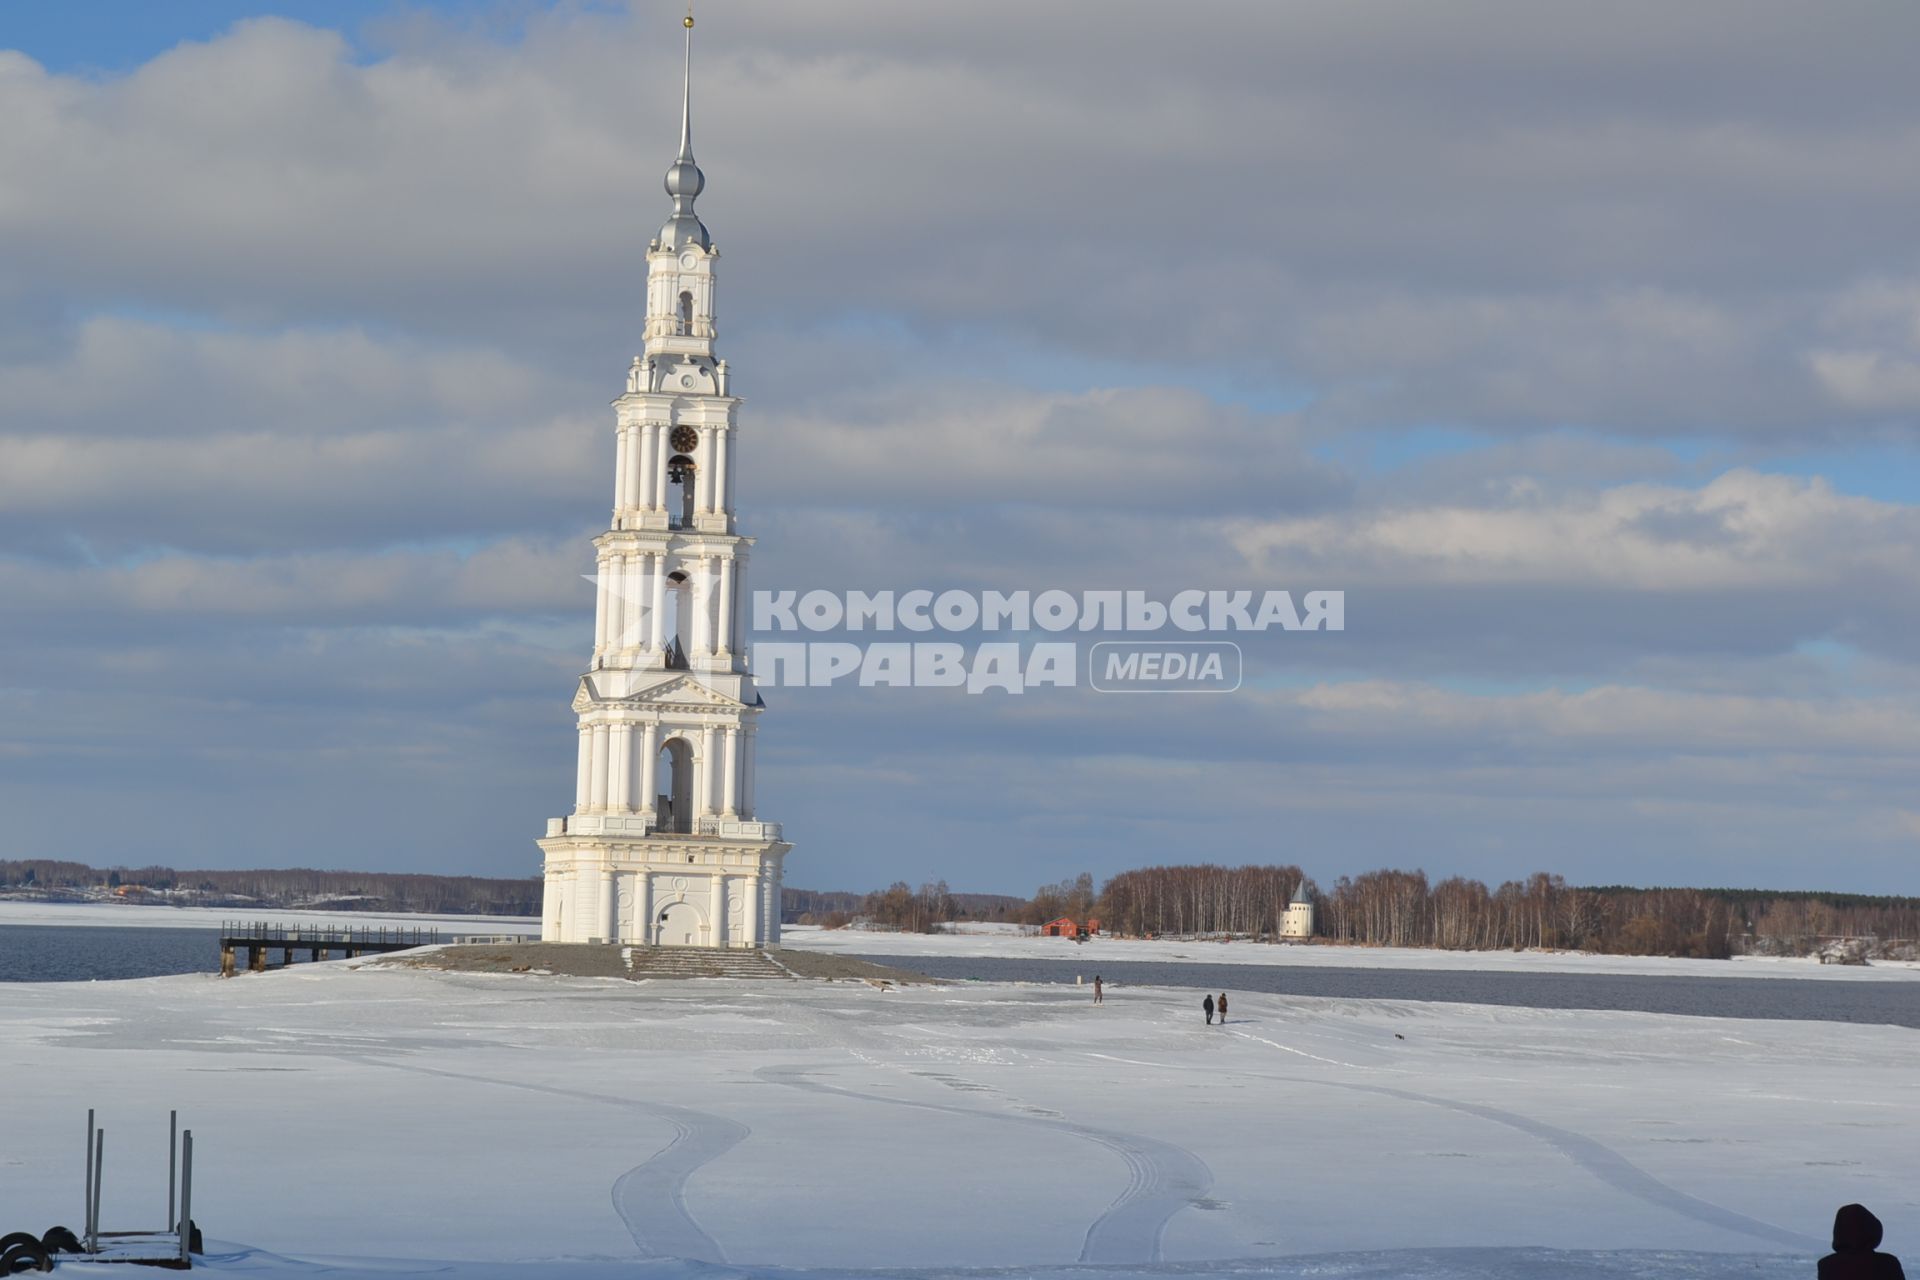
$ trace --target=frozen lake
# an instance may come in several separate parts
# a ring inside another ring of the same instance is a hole
[[[664,1280],[990,1277],[1492,1280],[1781,1280],[1808,1275],[1835,1206],[1857,1199],[1882,1213],[1897,1251],[1920,1231],[1915,1033],[1909,1028],[1271,994],[1235,987],[1231,1025],[1203,1027],[1192,988],[1117,987],[1101,1007],[1073,986],[982,984],[883,991],[861,983],[631,982],[387,970],[340,961],[259,975],[0,985],[0,1090],[31,1104],[10,1109],[0,1188],[14,1230],[76,1219],[84,1109],[96,1105],[109,1135],[105,1225],[149,1227],[164,1194],[165,1109],[176,1105],[198,1138],[197,1214],[211,1241],[210,1271],[241,1276],[637,1277]]]

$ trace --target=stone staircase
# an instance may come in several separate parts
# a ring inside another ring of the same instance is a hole
[[[795,976],[758,949],[632,946],[624,949],[630,953],[628,967],[630,977],[636,980],[659,978],[667,979],[688,978],[791,979]]]

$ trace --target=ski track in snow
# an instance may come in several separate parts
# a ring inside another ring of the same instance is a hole
[[[1071,1121],[1014,1113],[998,1113],[947,1104],[892,1098],[812,1081],[808,1068],[775,1066],[757,1069],[754,1075],[767,1081],[815,1093],[981,1119],[1044,1127],[1095,1143],[1119,1155],[1129,1170],[1129,1184],[1106,1210],[1087,1230],[1078,1260],[1083,1263],[1129,1264],[1161,1262],[1164,1231],[1174,1215],[1212,1189],[1212,1171],[1197,1155],[1171,1143],[1096,1128]]]
[[[1394,1087],[1309,1077],[1281,1077],[1263,1076],[1390,1097],[1440,1107],[1516,1129],[1551,1146],[1593,1176],[1622,1193],[1711,1226],[1801,1250],[1820,1251],[1824,1246],[1820,1240],[1718,1206],[1664,1183],[1597,1139],[1494,1107],[1448,1099]],[[1233,1031],[1236,1036],[1289,1052],[1302,1052],[1245,1031]],[[1331,1061],[1302,1053],[1317,1061]]]
[[[720,1245],[696,1220],[686,1204],[686,1187],[693,1174],[750,1136],[750,1127],[725,1117],[688,1108],[587,1091],[413,1065],[370,1056],[336,1055],[346,1061],[617,1106],[663,1119],[675,1128],[675,1136],[665,1147],[615,1180],[611,1192],[613,1206],[643,1255],[725,1265],[729,1261]]]

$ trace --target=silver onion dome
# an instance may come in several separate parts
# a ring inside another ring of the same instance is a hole
[[[674,201],[674,212],[664,225],[659,236],[661,247],[671,250],[694,244],[710,252],[712,246],[709,233],[694,211],[694,201],[704,188],[705,179],[694,158],[691,141],[690,117],[691,45],[693,18],[686,18],[686,62],[683,86],[683,114],[681,144],[678,156],[665,175],[664,184],[666,192]]]

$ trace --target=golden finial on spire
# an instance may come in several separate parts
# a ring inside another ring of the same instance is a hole
[[[695,25],[694,21],[693,6],[690,0],[687,13],[682,24],[687,28],[691,28]]]

